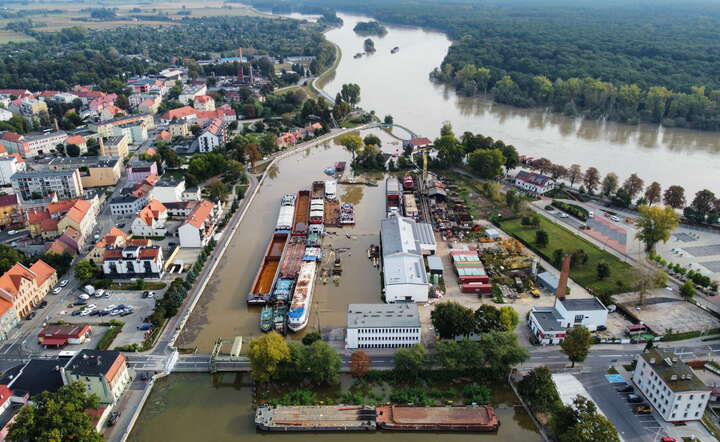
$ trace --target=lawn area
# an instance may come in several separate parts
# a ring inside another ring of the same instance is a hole
[[[0,44],[3,44],[13,42],[19,43],[23,42],[34,41],[35,39],[25,34],[12,31],[5,30],[0,32]]]
[[[574,234],[568,230],[540,216],[539,229],[545,230],[549,237],[548,245],[540,249],[535,243],[535,233],[537,229],[531,226],[522,226],[520,218],[501,222],[501,228],[508,233],[514,235],[534,251],[552,263],[553,259],[553,252],[557,249],[563,249],[566,253],[581,249],[589,256],[586,264],[571,270],[571,278],[596,295],[620,293],[628,291],[632,280],[632,267],[610,254]],[[604,280],[600,281],[597,276],[597,264],[601,261],[605,261],[610,269],[610,276]]]

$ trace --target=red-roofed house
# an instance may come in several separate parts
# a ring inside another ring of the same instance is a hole
[[[199,152],[212,152],[214,149],[223,145],[227,142],[227,123],[221,118],[215,118],[204,128],[202,133],[198,138]]]
[[[65,142],[66,146],[70,144],[72,144],[76,145],[80,148],[80,152],[82,153],[86,153],[87,151],[87,143],[84,137],[79,135],[74,135],[76,136],[71,136],[67,138]]]
[[[168,142],[172,140],[172,134],[166,130],[162,130],[156,137],[155,140],[158,141],[164,141]]]
[[[48,325],[41,330],[38,335],[38,341],[40,345],[59,347],[68,344],[81,344],[85,342],[89,335],[91,330],[91,326],[87,324],[68,324],[64,325]]]
[[[71,227],[80,233],[80,248],[84,243],[84,242],[90,235],[96,223],[96,214],[91,202],[86,200],[77,200],[58,224],[58,229],[64,232],[67,227]]]
[[[198,111],[204,112],[208,112],[215,111],[215,102],[213,98],[206,95],[194,96],[194,108]]]
[[[130,236],[116,227],[112,227],[108,233],[96,243],[92,251],[89,253],[87,258],[100,265],[103,261],[105,251],[109,248],[116,248],[125,247]]]
[[[159,200],[151,200],[138,214],[134,220],[131,227],[132,235],[138,237],[164,237],[167,232],[165,226],[167,219],[167,209]]]
[[[161,120],[161,124],[165,125],[169,124],[173,120],[181,120],[183,119],[189,122],[194,122],[197,117],[197,111],[193,107],[187,106],[179,108],[170,110],[165,113],[161,115],[160,120]]]
[[[514,185],[517,187],[535,194],[541,195],[551,190],[555,187],[555,181],[549,177],[539,174],[525,171],[521,171],[516,174]]]
[[[134,279],[138,278],[151,279],[161,279],[164,273],[164,262],[162,250],[159,246],[144,247],[138,246],[127,246],[121,249],[112,249],[108,248],[105,252],[102,266],[104,274],[113,279]]]
[[[414,148],[414,149],[427,147],[431,145],[432,141],[427,138],[424,137],[420,138],[413,138],[409,140],[403,141],[403,146],[410,146]]]
[[[113,104],[105,104],[100,115],[100,120],[102,121],[111,120],[117,117],[127,115],[127,112]]]
[[[50,290],[57,282],[57,271],[42,260],[38,260],[29,268],[17,263],[7,271],[0,277],[0,298],[12,303],[16,312],[17,318],[20,319],[28,314],[34,306],[41,302]]]
[[[12,303],[4,299],[0,299],[0,340],[6,340],[15,329],[18,323],[18,316]]]
[[[210,240],[215,232],[215,228],[222,216],[222,210],[221,203],[214,204],[206,199],[196,205],[183,224],[179,227],[178,232],[181,247],[194,248],[204,247]]]

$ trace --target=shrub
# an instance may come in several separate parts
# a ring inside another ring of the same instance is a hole
[[[586,221],[590,213],[584,208],[580,206],[559,201],[553,199],[552,205],[560,210],[576,217],[584,221]]]
[[[490,399],[490,392],[485,386],[474,384],[470,384],[465,387],[463,391],[463,396],[466,404],[474,403],[480,405],[484,405],[489,403]]]

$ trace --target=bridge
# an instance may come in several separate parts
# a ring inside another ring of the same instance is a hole
[[[403,130],[410,135],[410,138],[418,138],[417,134],[408,128],[399,124],[391,123],[381,123],[373,123],[369,124],[366,128],[379,128],[386,129],[394,127],[398,128]]]

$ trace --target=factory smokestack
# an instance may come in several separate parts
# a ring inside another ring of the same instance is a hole
[[[561,300],[565,299],[566,292],[569,275],[570,267],[570,262],[571,258],[570,255],[565,255],[563,259],[562,265],[561,272],[556,293],[556,298]]]

